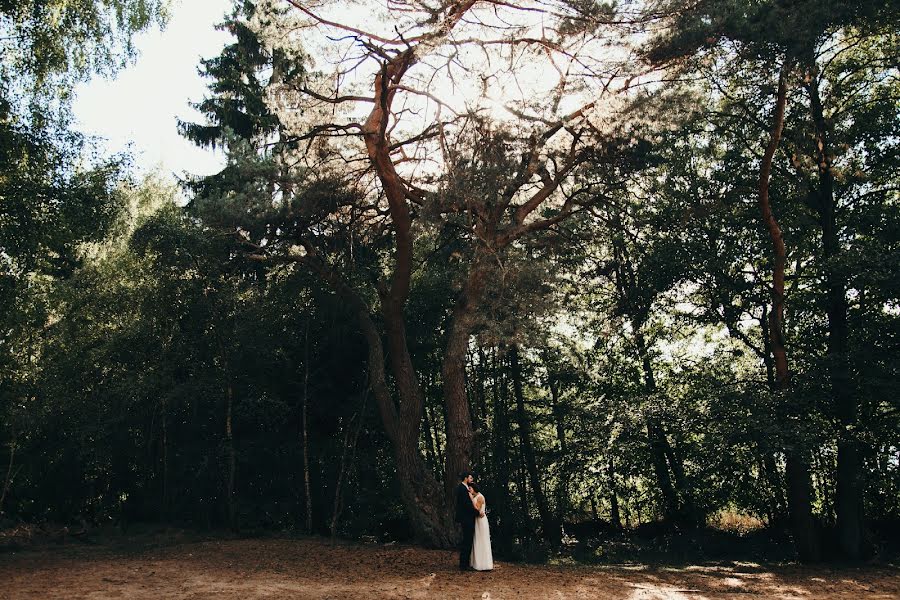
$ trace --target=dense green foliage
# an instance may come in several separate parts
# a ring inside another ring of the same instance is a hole
[[[580,155],[566,192],[579,198],[577,212],[546,208],[541,218],[560,219],[503,247],[487,245],[472,217],[488,214],[514,184],[522,144],[505,125],[479,116],[454,140],[453,161],[428,181],[434,193],[415,198],[413,264],[403,316],[405,343],[423,402],[413,444],[427,474],[403,464],[390,406],[401,416],[410,399],[396,365],[389,287],[397,226],[350,159],[343,167],[312,168],[295,156],[338,154],[341,142],[288,132],[266,101],[266,90],[287,81],[301,88],[314,75],[302,55],[273,52],[249,28],[256,4],[244,0],[224,25],[236,39],[202,69],[210,80],[210,96],[197,105],[208,122],[181,124],[182,133],[200,145],[225,148],[229,164],[217,175],[188,182],[189,203],[177,206],[177,191],[155,177],[118,188],[115,164],[74,171],[79,144],[32,129],[8,107],[2,123],[0,333],[0,514],[21,520],[156,521],[204,527],[264,527],[394,539],[421,536],[402,485],[414,474],[423,489],[445,478],[451,436],[446,389],[448,340],[472,272],[485,277],[465,349],[465,391],[474,434],[472,465],[489,501],[495,548],[509,555],[538,554],[565,541],[562,534],[609,534],[651,523],[680,530],[711,524],[724,512],[753,516],[777,536],[791,530],[792,484],[809,487],[811,514],[828,555],[869,554],[900,521],[900,204],[900,78],[894,4],[799,3],[794,9],[777,2],[661,3],[641,20],[634,16],[622,27],[662,20],[667,34],[649,40],[641,55],[679,75],[620,111],[628,126],[602,136]],[[778,81],[786,82],[784,129],[770,175],[771,200],[787,252],[784,328],[791,386],[779,384],[771,340],[773,254],[758,204],[760,165],[770,139]],[[78,72],[84,57],[56,55],[68,45],[31,34],[36,51],[26,68]],[[561,29],[570,36],[614,15],[613,6],[576,2]],[[844,537],[848,500],[858,492],[863,543]],[[114,39],[146,26],[157,6],[140,4]],[[96,8],[75,35],[95,39],[109,15]],[[787,456],[801,457],[807,470],[800,478],[787,467]],[[13,32],[43,30],[13,19]]]

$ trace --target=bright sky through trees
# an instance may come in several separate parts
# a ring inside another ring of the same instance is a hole
[[[80,131],[107,139],[106,149],[112,152],[130,149],[140,170],[145,171],[160,166],[165,173],[211,174],[221,168],[224,159],[220,154],[202,150],[180,136],[176,128],[176,117],[196,119],[197,115],[188,103],[201,100],[206,90],[206,83],[197,72],[200,58],[215,56],[227,40],[229,35],[214,28],[230,10],[230,0],[174,0],[171,10],[172,19],[164,31],[153,30],[135,38],[139,54],[136,63],[124,70],[113,80],[95,79],[78,87],[73,109]]]

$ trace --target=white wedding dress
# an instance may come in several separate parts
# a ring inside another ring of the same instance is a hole
[[[470,564],[473,569],[481,571],[492,570],[493,564],[488,518],[484,516],[475,519],[475,526],[474,541],[472,551],[470,558]],[[479,494],[475,497],[477,502],[480,500],[482,514],[485,514],[486,508],[486,504],[483,495]]]

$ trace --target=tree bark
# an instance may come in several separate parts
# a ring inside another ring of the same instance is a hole
[[[841,426],[838,439],[836,507],[838,537],[840,549],[845,558],[856,560],[862,556],[864,528],[862,470],[862,451],[855,431],[858,426],[858,406],[850,366],[848,307],[846,296],[847,282],[837,264],[841,252],[836,215],[832,161],[828,139],[828,130],[819,90],[818,69],[813,58],[812,67],[805,77],[814,127],[818,178],[817,204],[822,232],[822,258],[825,282],[828,325],[828,365],[833,402]]]
[[[784,303],[786,252],[782,231],[772,211],[769,194],[769,185],[773,160],[783,132],[787,97],[787,78],[791,68],[787,59],[780,70],[771,133],[760,167],[758,186],[758,200],[762,221],[768,232],[772,243],[773,259],[772,307],[769,316],[770,341],[775,368],[775,389],[783,395],[788,392],[790,383],[784,332]],[[803,450],[798,443],[786,449],[788,489],[788,499],[796,550],[801,560],[810,561],[819,559],[811,508],[809,467]]]
[[[522,371],[519,356],[518,347],[513,345],[510,350],[510,363],[512,375],[514,393],[516,401],[518,426],[524,462],[526,466],[535,500],[541,521],[544,534],[553,545],[558,546],[561,542],[561,535],[560,528],[548,506],[540,478],[540,474],[537,467],[535,454],[531,438],[531,423],[525,408]]]
[[[469,339],[476,323],[476,310],[486,287],[488,272],[481,262],[482,258],[477,260],[470,270],[453,310],[442,363],[444,401],[447,412],[445,461],[445,484],[446,492],[449,497],[460,472],[470,469],[472,465],[474,435],[466,390],[466,359],[468,351]]]

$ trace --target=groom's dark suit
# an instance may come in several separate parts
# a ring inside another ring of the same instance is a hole
[[[464,483],[460,483],[457,487],[456,494],[456,521],[460,524],[461,530],[460,554],[459,559],[459,568],[464,570],[469,568],[469,564],[473,543],[475,524],[475,520],[478,516],[479,512],[473,505],[469,495],[468,488]]]

